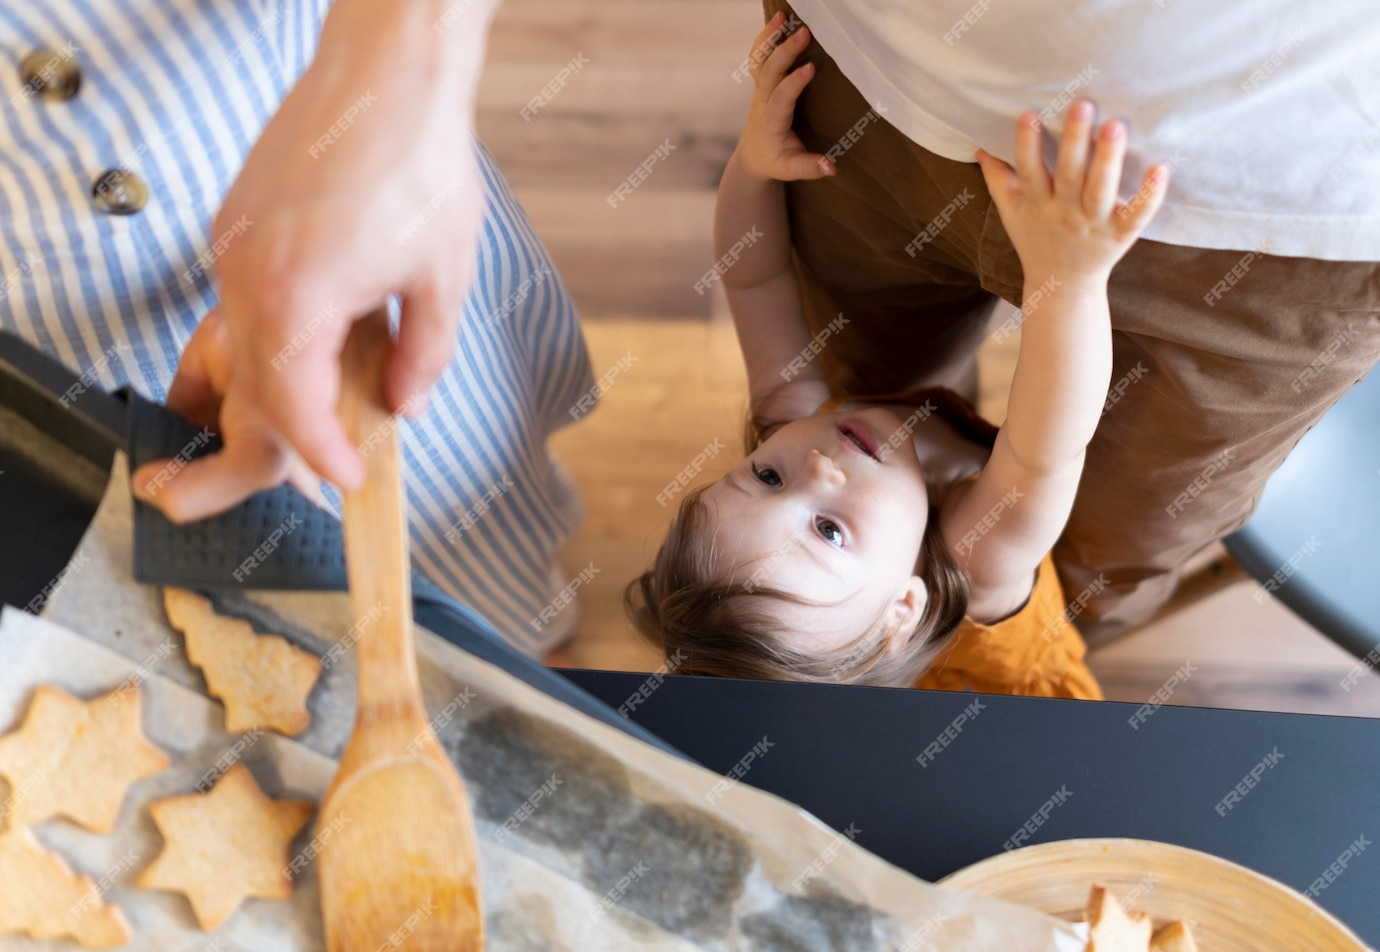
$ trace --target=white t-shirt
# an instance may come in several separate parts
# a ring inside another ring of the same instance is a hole
[[[1222,0],[1205,3],[1177,0],[794,0],[793,7],[848,78],[879,113],[920,146],[950,159],[972,162],[978,145],[1010,162],[1016,118],[1024,109],[1037,111],[1056,135],[1069,104],[1079,96],[1097,102],[1100,118],[1120,117],[1130,125],[1130,146],[1121,194],[1130,197],[1150,163],[1165,162],[1172,168],[1170,195],[1144,237],[1174,244],[1336,260],[1380,261],[1380,8],[1374,0]]]

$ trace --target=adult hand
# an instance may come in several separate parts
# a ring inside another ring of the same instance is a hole
[[[403,312],[397,345],[386,370],[385,398],[393,409],[422,412],[426,394],[452,356],[457,323],[468,284],[484,196],[473,153],[471,119],[488,20],[498,0],[424,0],[400,4],[385,0],[337,0],[325,22],[316,58],[265,128],[224,202],[213,229],[228,357],[220,413],[225,450],[155,491],[136,478],[135,492],[179,522],[227,510],[253,492],[279,482],[299,466],[348,489],[363,478],[363,461],[335,414],[340,382],[339,354],[352,321],[382,305],[390,293],[401,293]],[[170,395],[201,392],[200,383],[181,381],[199,365],[184,359]],[[197,483],[184,492],[176,484]]]

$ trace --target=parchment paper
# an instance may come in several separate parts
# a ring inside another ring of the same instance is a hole
[[[475,812],[489,949],[552,952],[654,949],[870,950],[1008,952],[1081,952],[1083,944],[1071,926],[1026,908],[933,886],[887,864],[783,800],[738,783],[723,791],[719,775],[672,757],[592,720],[419,628],[418,662],[425,698],[439,738],[459,768]],[[200,674],[184,660],[181,637],[168,627],[158,591],[134,582],[131,573],[131,505],[123,456],[118,459],[102,506],[43,616],[139,665],[150,658],[159,697],[144,720],[155,739],[168,729],[193,756],[192,765],[145,782],[164,794],[163,784],[190,789],[219,741],[221,706],[212,700],[194,717],[168,701],[206,693]],[[222,611],[240,614],[327,658],[330,663],[309,701],[314,723],[296,742],[267,737],[253,746],[259,760],[249,764],[267,791],[320,794],[350,729],[353,713],[353,638],[368,636],[368,618],[358,625],[344,593],[251,593],[217,600]],[[218,932],[265,926],[279,944],[252,944],[252,951],[320,948],[314,879],[309,873],[292,905],[252,901]],[[148,857],[125,873],[110,895],[118,900],[159,846],[146,810],[128,804],[115,837]],[[71,859],[94,876],[120,850],[105,843]],[[166,929],[192,921],[184,901],[159,899]],[[13,680],[8,656],[0,655],[0,668],[12,692],[32,690],[35,669]],[[53,821],[37,831],[46,842],[74,834]],[[141,933],[134,947],[182,950],[182,946],[153,944]],[[12,708],[2,708],[0,733],[11,727]],[[45,670],[59,672],[64,663],[60,656]],[[294,918],[294,929],[280,925],[283,914]],[[29,948],[0,940],[0,949]]]

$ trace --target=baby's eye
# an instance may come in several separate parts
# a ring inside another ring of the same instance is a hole
[[[758,480],[769,486],[778,487],[783,484],[778,473],[773,469],[769,467],[765,467],[759,468],[755,463],[751,463],[751,468],[754,475]]]
[[[841,548],[843,544],[843,534],[841,528],[834,522],[828,519],[822,517],[817,519],[815,525],[821,536],[830,544]]]

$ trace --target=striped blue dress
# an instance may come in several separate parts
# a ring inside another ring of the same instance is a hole
[[[2,0],[0,15],[0,328],[16,333],[108,388],[128,383],[161,402],[165,397],[181,351],[197,323],[217,302],[212,280],[195,262],[209,250],[211,221],[251,145],[313,55],[327,0]],[[533,622],[564,584],[553,573],[556,553],[576,528],[582,511],[572,484],[545,446],[549,434],[572,419],[569,409],[594,383],[587,353],[570,297],[492,158],[482,146],[476,147],[487,198],[473,278],[459,334],[457,356],[441,379],[426,417],[402,426],[415,569],[486,616],[515,646],[534,655],[551,648],[565,625]],[[72,99],[34,97],[21,78],[20,63],[40,48],[57,52],[80,68],[81,86]],[[129,168],[147,184],[150,198],[141,212],[126,216],[103,215],[92,206],[92,183],[109,168]]]

